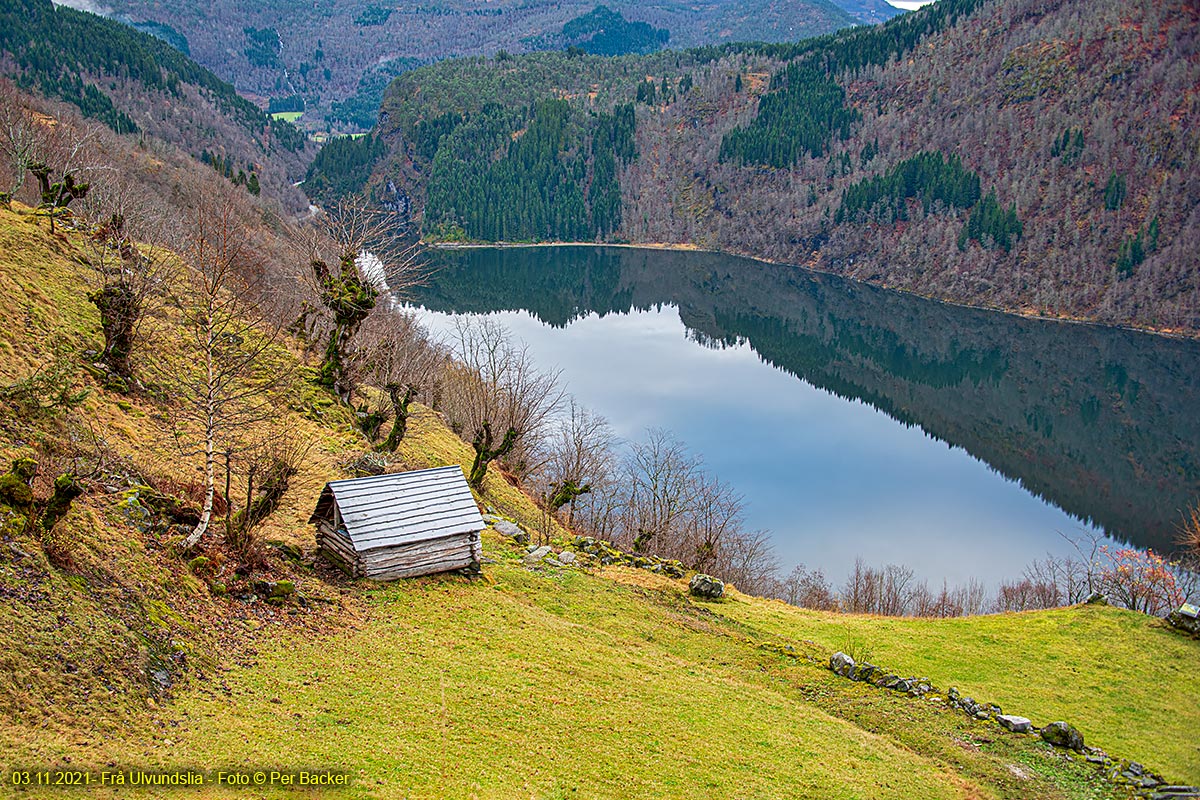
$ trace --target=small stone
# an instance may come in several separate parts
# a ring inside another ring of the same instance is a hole
[[[524,558],[524,563],[528,566],[533,566],[542,561],[545,557],[551,553],[551,549],[549,545],[544,545],[531,550]]]
[[[1030,719],[1014,715],[1003,714],[996,717],[999,724],[1008,730],[1017,733],[1024,733],[1030,731],[1033,726]]]
[[[1085,600],[1085,604],[1094,605],[1109,605],[1107,598],[1104,594],[1098,592],[1094,592]]]
[[[558,554],[557,559],[564,564],[573,564],[576,560],[576,554],[570,551],[565,550]]]

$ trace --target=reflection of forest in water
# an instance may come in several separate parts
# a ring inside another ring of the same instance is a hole
[[[745,340],[767,362],[828,392],[864,401],[901,422],[962,448],[1041,498],[1129,543],[1170,551],[1184,507],[1200,499],[1200,343],[1090,326],[1048,322],[952,306],[799,270],[713,254],[611,248],[565,247],[559,248],[476,249],[435,254],[437,270],[415,299],[431,310],[468,313],[525,309],[547,324],[562,326],[593,311],[601,315],[672,304],[697,340],[713,346]]]

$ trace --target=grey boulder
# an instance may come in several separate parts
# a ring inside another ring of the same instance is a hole
[[[693,577],[689,583],[689,590],[691,595],[704,599],[719,599],[723,597],[725,588],[724,582],[717,578],[703,574],[698,574]]]

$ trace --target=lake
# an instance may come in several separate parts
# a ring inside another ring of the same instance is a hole
[[[496,315],[546,369],[560,369],[568,389],[580,403],[607,417],[620,437],[638,440],[649,427],[666,428],[702,456],[707,468],[744,495],[748,527],[768,529],[783,571],[798,563],[821,568],[837,584],[860,555],[870,564],[903,563],[931,582],[1014,579],[1035,558],[1074,553],[1068,539],[1097,533],[1122,543],[1169,552],[1184,508],[1200,499],[1200,343],[1128,331],[1026,318],[939,303],[803,270],[717,254],[587,246],[444,250],[429,254],[434,273],[413,299],[428,327],[447,331],[455,315]]]

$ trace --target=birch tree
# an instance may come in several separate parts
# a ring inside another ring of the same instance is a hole
[[[175,421],[176,438],[184,455],[201,459],[204,491],[200,520],[184,542],[185,552],[200,543],[212,524],[218,466],[240,448],[240,434],[277,416],[274,396],[290,375],[277,345],[281,327],[263,312],[261,299],[252,280],[254,255],[245,249],[247,238],[232,204],[202,205],[188,225],[179,249],[185,273],[179,277],[174,300],[181,310],[184,333],[179,358],[160,358],[159,374]]]

